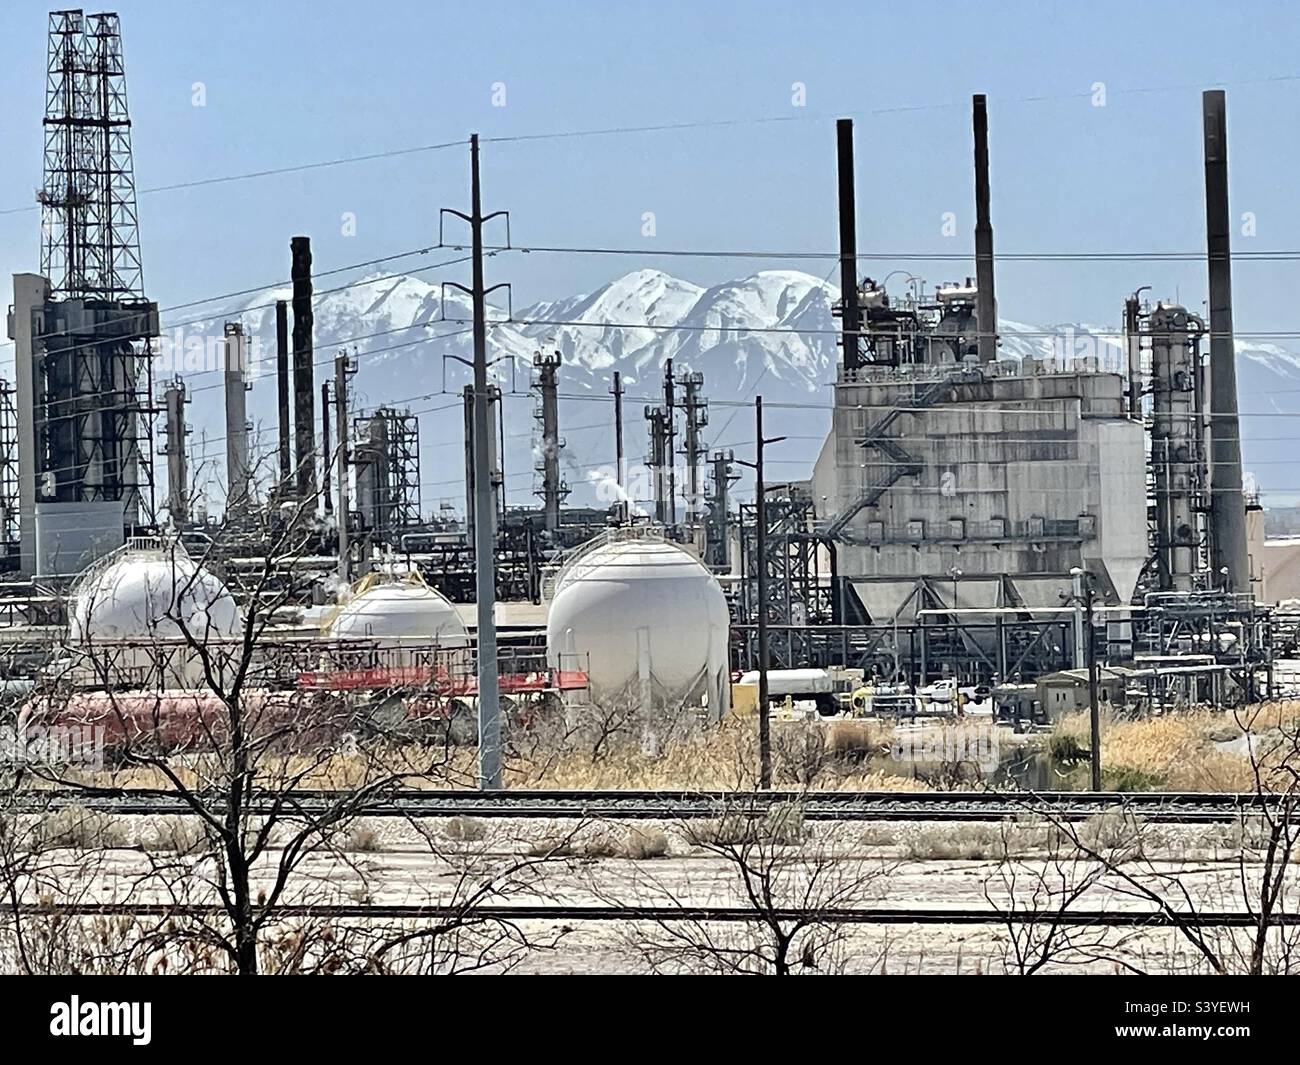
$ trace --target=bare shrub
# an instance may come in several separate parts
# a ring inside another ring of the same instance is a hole
[[[733,810],[716,819],[701,819],[684,822],[683,834],[690,845],[707,848],[729,847],[760,842],[778,846],[792,846],[803,841],[806,835],[803,806],[798,803],[784,802],[775,804],[761,813],[751,810]]]
[[[896,846],[899,842],[899,835],[893,826],[884,822],[867,824],[862,831],[859,841],[865,847],[879,847]]]
[[[188,855],[200,851],[206,845],[206,835],[197,819],[178,816],[152,818],[146,831],[137,832],[136,843],[147,851]]]
[[[362,823],[357,823],[349,826],[344,833],[339,846],[342,851],[353,853],[375,852],[383,849],[383,842],[378,832],[372,826]]]
[[[461,815],[449,819],[443,827],[443,836],[450,840],[465,842],[475,842],[482,841],[487,833],[487,827],[483,821],[469,816]]]
[[[825,728],[818,722],[782,722],[772,729],[773,779],[777,786],[791,784],[805,788],[814,785],[822,775],[827,763],[827,745]]]
[[[628,832],[623,843],[622,857],[634,860],[646,860],[665,856],[669,849],[669,841],[666,833],[660,828],[641,826],[633,826]]]

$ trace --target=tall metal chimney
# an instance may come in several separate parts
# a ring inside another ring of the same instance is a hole
[[[188,432],[185,422],[186,388],[182,379],[178,374],[166,388],[164,401],[166,420],[166,442],[162,453],[167,457],[168,480],[168,508],[172,524],[179,529],[189,520],[189,490],[185,441]]]
[[[1222,89],[1203,92],[1203,112],[1210,331],[1210,386],[1211,544],[1216,577],[1223,576],[1228,591],[1250,593],[1250,582],[1240,444],[1232,311],[1230,233],[1227,166],[1226,103]]]
[[[973,116],[976,214],[975,243],[977,292],[976,305],[976,324],[978,331],[978,355],[981,364],[993,363],[997,357],[997,315],[994,276],[993,235],[990,217],[990,191],[987,112],[985,95],[976,93],[973,97]]]
[[[297,486],[299,497],[304,500],[312,498],[316,491],[315,464],[315,403],[311,261],[310,237],[296,236],[291,239],[291,264],[293,327],[293,379]]]
[[[282,492],[290,490],[293,464],[291,439],[290,359],[289,354],[288,305],[286,300],[277,300],[276,305],[276,369],[278,412],[279,485]]]
[[[860,343],[861,313],[858,298],[855,194],[853,144],[853,120],[840,118],[836,123],[837,142],[839,227],[841,269],[840,274],[842,321],[843,366],[846,371],[855,370],[861,366]]]
[[[247,397],[248,383],[245,376],[247,361],[247,340],[242,323],[228,321],[224,326],[225,349],[224,386],[226,424],[225,428],[227,485],[226,506],[226,518],[233,518],[235,510],[248,504],[250,484],[250,460],[247,412]]]

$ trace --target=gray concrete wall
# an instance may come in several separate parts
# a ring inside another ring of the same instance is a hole
[[[839,549],[842,574],[876,576],[944,575],[955,566],[967,574],[1060,574],[1085,561],[1127,599],[1146,554],[1145,464],[1142,426],[1124,417],[1124,381],[1119,375],[1071,372],[996,376],[977,382],[957,383],[931,407],[899,415],[884,433],[920,462],[921,473],[896,480],[875,505],[860,512],[845,530],[853,541]],[[813,488],[821,518],[831,519],[848,507],[887,467],[889,460],[879,451],[856,442],[894,407],[913,407],[918,390],[939,376],[938,368],[926,368],[931,375],[916,382],[896,374],[879,374],[880,380],[837,384],[831,434],[814,469]]]

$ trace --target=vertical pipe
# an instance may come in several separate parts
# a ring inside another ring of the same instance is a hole
[[[842,311],[842,364],[846,372],[856,371],[861,366],[860,347],[860,310],[858,298],[854,161],[853,124],[852,119],[839,119],[836,124],[837,144],[841,303]]]
[[[247,383],[245,378],[246,340],[242,324],[227,322],[224,327],[224,388],[226,427],[226,465],[227,481],[226,516],[231,519],[248,500],[250,473],[247,409]]]
[[[675,429],[675,381],[672,359],[667,359],[665,366],[664,389],[666,416],[664,435],[665,461],[667,465],[667,524],[672,527],[676,527]]]
[[[626,467],[623,437],[623,390],[620,371],[615,371],[613,375],[613,387],[615,424],[616,474],[619,496],[618,510],[621,521],[627,522],[629,509],[626,497]]]
[[[321,386],[321,430],[322,452],[326,476],[321,477],[320,486],[324,512],[328,514],[333,513],[333,507],[328,470],[331,451],[329,416],[330,401],[329,396],[329,381],[322,381]]]
[[[348,478],[348,370],[347,355],[341,351],[335,358],[335,404],[337,443],[336,475],[337,481],[338,571],[339,579],[345,586],[350,584],[349,533],[350,497]],[[328,454],[324,460],[328,464]]]
[[[1210,324],[1210,408],[1211,526],[1215,570],[1225,569],[1229,591],[1249,594],[1250,587],[1239,428],[1233,328],[1226,129],[1226,100],[1222,89],[1203,92],[1203,116]]]
[[[293,385],[295,396],[295,434],[298,494],[301,499],[308,500],[314,497],[316,490],[314,451],[315,447],[314,373],[312,289],[311,267],[312,261],[310,238],[297,235],[291,239],[291,263],[293,326]]]
[[[552,355],[536,354],[533,365],[539,370],[538,385],[541,406],[543,498],[545,527],[551,532],[559,528],[562,491],[559,461],[560,447],[558,419],[557,373],[561,355],[557,352]]]
[[[178,375],[167,388],[165,394],[166,422],[166,449],[168,476],[168,508],[172,524],[178,529],[188,521],[188,480],[185,445],[186,432],[184,411],[186,400],[186,389],[183,381]]]
[[[279,475],[281,491],[291,491],[292,466],[290,390],[288,314],[288,305],[286,300],[276,300],[276,375],[277,379]]]
[[[976,214],[975,242],[977,291],[976,302],[976,325],[978,332],[978,350],[980,364],[996,362],[997,353],[996,336],[997,331],[992,228],[990,218],[990,185],[986,96],[977,93],[973,98],[973,116]]]

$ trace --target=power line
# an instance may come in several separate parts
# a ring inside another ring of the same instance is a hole
[[[770,251],[751,249],[651,249],[647,247],[503,245],[494,245],[492,251],[514,250],[522,253],[693,258],[717,259],[840,260],[844,257],[838,251]],[[1134,262],[1178,261],[1203,262],[1208,258],[1205,251],[1135,251],[1016,252],[995,252],[994,261],[1017,262],[1094,262],[1101,261]],[[856,260],[881,261],[970,262],[974,260],[974,251],[940,253],[914,252],[858,251]],[[1275,249],[1258,251],[1236,250],[1231,253],[1232,261],[1300,261],[1300,250]]]
[[[830,112],[730,118],[556,131],[479,138],[481,143],[502,145],[611,136],[752,126],[829,122],[842,117],[860,118],[954,109],[967,106],[966,99],[861,109],[851,108]],[[467,139],[452,140],[232,174],[193,179],[139,189],[138,196],[205,187],[332,168],[463,147],[467,144]],[[1072,93],[1046,94],[1000,98],[999,106],[1092,100],[1091,90]],[[1204,85],[1182,84],[1108,89],[1108,97],[1194,91],[1204,89]],[[1217,82],[1211,87],[1228,88],[1255,85],[1283,85],[1300,81],[1300,75],[1285,74],[1227,82]],[[39,205],[31,204],[0,210],[0,216],[32,212],[40,209]]]
[[[574,319],[538,319],[510,318],[487,323],[492,328],[507,326],[535,326],[643,330],[655,332],[736,333],[840,336],[843,331],[837,327],[755,326],[731,323],[713,324],[657,324],[642,322],[587,321]],[[1058,339],[1093,340],[1112,343],[1115,347],[1123,347],[1123,330],[1104,326],[1102,330],[1073,333],[1063,330],[997,330],[991,334],[1001,339]],[[1260,331],[1234,330],[1229,336],[1238,339],[1300,339],[1300,330]],[[963,338],[972,339],[990,334],[969,331],[961,333]],[[1204,338],[1222,335],[1211,333],[1208,329],[1198,335]],[[469,320],[461,318],[446,318],[444,321],[462,323]]]
[[[465,146],[466,141],[458,140],[345,157],[234,174],[202,178],[139,189],[137,195],[175,191],[329,168]],[[0,210],[0,215],[8,215],[40,210],[40,205],[34,204]]]
[[[472,258],[466,255],[415,268],[407,272],[386,274],[360,279],[344,285],[313,291],[313,302],[321,297],[368,285],[403,279],[417,274],[461,264]],[[439,247],[436,245],[336,268],[312,275],[317,277],[343,273],[377,263],[426,253]],[[237,296],[263,291],[265,288],[256,288],[194,300],[158,310],[160,317],[173,311]],[[231,315],[217,310],[203,316],[165,324],[163,331],[170,331],[190,325],[203,324]],[[276,301],[237,309],[240,315],[275,307]],[[71,329],[41,334],[41,340],[73,334]],[[0,341],[0,346],[14,347],[14,340]],[[289,282],[280,282],[269,287],[278,287]],[[220,371],[210,370],[196,373],[207,373]]]

